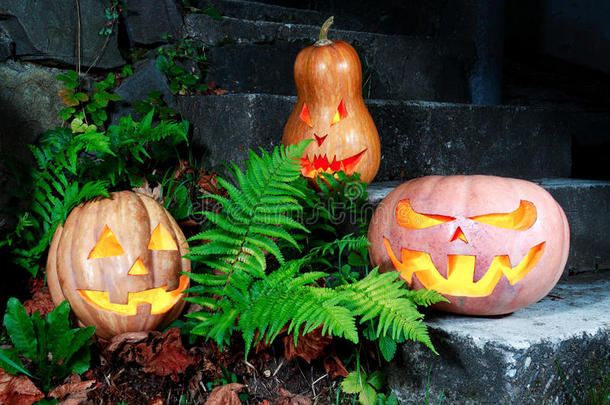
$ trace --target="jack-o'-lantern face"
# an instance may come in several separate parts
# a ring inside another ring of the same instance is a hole
[[[362,97],[362,71],[358,55],[352,46],[343,41],[324,40],[304,49],[298,54],[294,66],[294,74],[298,97],[296,105],[285,126],[282,141],[283,145],[291,145],[306,140],[312,140],[306,149],[300,161],[302,175],[314,180],[320,173],[334,173],[341,170],[349,175],[358,172],[362,181],[369,182],[375,177],[380,164],[380,144],[379,135]]]
[[[59,227],[55,234],[50,248],[47,267],[50,292],[56,304],[67,299],[80,322],[85,325],[96,325],[96,334],[108,338],[120,333],[153,329],[164,326],[179,315],[184,305],[183,296],[189,284],[189,277],[180,273],[190,271],[190,262],[182,257],[188,252],[185,238],[175,221],[166,210],[150,197],[126,191],[111,194],[111,198],[101,198],[84,203],[71,212],[64,225]]]
[[[412,180],[397,187],[383,200],[372,218],[368,236],[371,245],[369,249],[372,265],[379,265],[382,271],[398,271],[403,279],[413,288],[433,289],[445,296],[450,302],[435,306],[453,312],[483,315],[508,313],[537,301],[551,289],[560,277],[566,262],[569,244],[569,228],[562,209],[545,189],[527,181],[489,176],[430,176]]]
[[[182,297],[182,293],[187,287],[189,283],[188,275],[181,275],[178,288],[171,291],[166,291],[167,285],[146,290],[128,293],[127,304],[115,303],[110,301],[109,292],[83,289],[76,290],[86,302],[98,308],[123,315],[136,315],[138,304],[150,304],[150,314],[162,314],[170,310]],[[110,228],[106,225],[98,241],[89,254],[88,260],[100,260],[111,257],[122,256],[125,252],[117,238]],[[178,251],[177,245],[169,231],[160,223],[153,230],[147,249],[153,251]],[[137,258],[127,272],[127,276],[149,276],[149,272],[141,257]]]
[[[392,262],[403,278],[411,285],[414,272],[426,289],[433,289],[443,294],[467,297],[484,297],[490,295],[504,274],[511,285],[518,283],[537,265],[544,251],[546,242],[542,241],[531,248],[518,264],[512,265],[508,254],[494,255],[489,267],[482,277],[475,282],[475,267],[476,255],[448,254],[446,272],[445,276],[440,274],[428,253],[404,248],[401,249],[401,260],[396,257],[387,238],[384,237],[384,245]],[[532,202],[521,200],[517,209],[509,213],[495,213],[473,216],[463,219],[500,228],[518,231],[525,231],[533,226],[537,218],[535,206]],[[411,230],[421,230],[456,221],[455,217],[419,213],[413,210],[408,199],[399,201],[396,210],[396,221],[401,227]],[[448,242],[468,244],[468,239],[461,227],[457,225]]]
[[[341,99],[331,119],[326,121],[329,122],[328,128],[324,125],[314,125],[313,123],[306,103],[303,104],[299,118],[304,124],[311,128],[312,137],[316,142],[311,144],[314,151],[317,148],[318,153],[314,152],[312,157],[307,156],[301,159],[301,172],[305,177],[314,178],[321,173],[327,173],[332,174],[342,170],[348,175],[352,175],[367,152],[368,148],[364,145],[358,146],[359,151],[353,155],[337,158],[337,154],[321,153],[323,144],[327,140],[332,127],[338,124],[343,120],[347,118],[348,113],[343,100]],[[316,121],[323,122],[324,118]],[[337,133],[332,136],[340,136]]]

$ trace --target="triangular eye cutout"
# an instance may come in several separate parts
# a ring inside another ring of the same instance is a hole
[[[178,250],[176,243],[173,238],[169,231],[160,223],[159,223],[152,233],[151,238],[148,245],[148,250]]]
[[[96,244],[89,254],[88,259],[109,257],[122,255],[125,253],[118,240],[114,234],[107,225],[106,225],[103,231]]]
[[[344,105],[344,104],[343,100],[341,100],[333,118],[331,125],[332,126],[336,124],[346,117],[347,117],[347,111]]]
[[[313,127],[309,113],[306,103],[303,103],[303,107],[300,114],[300,119],[310,127],[314,128]]]

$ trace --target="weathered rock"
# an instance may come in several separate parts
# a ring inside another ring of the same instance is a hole
[[[506,316],[490,318],[460,316],[433,312],[426,317],[432,341],[439,355],[433,353],[422,344],[409,342],[402,345],[390,365],[388,383],[403,405],[425,403],[428,373],[430,369],[429,401],[436,404],[443,392],[443,403],[468,405],[481,404],[563,404],[572,402],[567,384],[574,387],[577,395],[583,396],[586,388],[608,375],[610,367],[610,275],[607,271],[594,274],[573,276],[570,280],[561,282],[540,302]]]
[[[237,18],[256,21],[264,21],[277,22],[287,24],[303,24],[317,26],[321,25],[331,14],[315,10],[286,7],[259,2],[239,0],[199,0],[190,2],[195,6],[204,9],[208,7],[213,7],[219,11],[222,16]],[[343,13],[335,18],[335,28],[346,30],[365,31],[367,27],[367,22],[362,19]]]
[[[151,91],[158,91],[162,94],[164,102],[170,107],[176,108],[175,98],[171,92],[165,74],[156,67],[154,56],[150,54],[150,57],[133,66],[134,74],[123,81],[115,91],[115,93],[121,96],[121,100],[115,103],[114,107],[114,111],[111,118],[111,122],[116,124],[121,116],[135,113],[131,107],[134,102],[146,99],[148,95]]]
[[[332,29],[329,35],[331,39],[348,41],[359,53],[363,67],[364,95],[369,98],[410,99],[446,101],[469,101],[468,88],[469,69],[475,56],[473,48],[469,41],[385,35]],[[295,94],[293,82],[293,66],[296,55],[302,48],[313,43],[319,34],[319,26],[315,26],[244,20],[226,17],[219,22],[205,15],[196,14],[185,16],[185,29],[188,36],[204,44],[218,48],[207,51],[211,65],[206,81],[216,81],[219,86],[235,92],[248,92],[259,91],[275,94]],[[270,75],[270,65],[275,73]]]
[[[65,106],[57,93],[63,88],[63,84],[54,78],[63,71],[57,69],[41,68],[29,63],[23,63],[8,61],[4,64],[0,64],[0,127],[0,149],[20,160],[24,161],[30,156],[26,145],[32,142],[45,131],[61,125],[62,121],[58,112]]]
[[[543,109],[502,106],[477,106],[460,104],[367,100],[367,106],[380,133],[382,157],[380,169],[375,181],[396,180],[435,174],[479,173],[524,178],[553,177],[568,177],[570,173],[570,131],[562,122],[561,114]],[[296,97],[254,94],[246,95],[235,94],[222,96],[195,96],[178,99],[179,107],[186,119],[193,123],[194,142],[209,152],[208,157],[216,164],[228,161],[240,162],[246,158],[248,149],[262,148],[269,150],[280,143],[285,123],[296,102]],[[224,142],[218,142],[219,136]]]
[[[10,58],[12,58],[14,54],[14,45],[13,41],[9,38],[7,34],[0,30],[0,62],[3,62]]]
[[[178,38],[181,33],[183,24],[181,12],[174,0],[158,0],[154,1],[142,0],[130,0],[124,15],[123,19],[128,37],[132,46],[145,45],[153,45],[167,41],[163,39],[163,34],[167,34]]]
[[[8,61],[0,65],[0,204],[0,212],[6,208],[9,201],[9,195],[7,191],[15,186],[8,168],[4,159],[9,158],[14,159],[17,163],[26,167],[33,162],[27,144],[32,143],[41,133],[62,124],[58,111],[64,106],[57,92],[63,87],[62,83],[56,80],[55,76],[63,71],[56,69],[43,69],[29,63],[23,63]],[[0,229],[12,225],[10,219],[0,214]]]
[[[23,60],[36,60],[51,61],[56,63],[72,65],[76,64],[77,28],[77,11],[74,1],[68,0],[61,0],[42,2],[33,2],[18,0],[4,0],[0,12],[0,26],[15,43],[15,54]],[[116,28],[104,50],[105,37],[99,35],[99,31],[106,26],[105,8],[109,5],[101,0],[80,0],[81,32],[81,65],[86,66],[92,65],[101,51],[103,53],[96,66],[102,68],[111,68],[121,66],[124,62],[118,51]]]
[[[606,217],[610,211],[610,181],[602,181],[556,178],[548,179],[532,180],[551,193],[565,211],[570,227],[570,251],[563,277],[565,278],[574,273],[604,269],[610,269],[610,240],[599,235],[610,235],[610,221],[600,219]],[[402,182],[379,182],[369,185],[369,200],[374,207],[390,192]]]

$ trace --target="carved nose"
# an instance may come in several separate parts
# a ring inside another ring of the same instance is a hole
[[[468,242],[462,230],[461,231],[461,227],[458,226],[458,227],[454,233],[450,240],[450,242],[453,242],[459,239],[460,241],[461,239],[464,243],[468,243]]]
[[[146,267],[140,257],[138,257],[138,258],[134,263],[130,269],[128,273],[128,275],[144,275],[148,274],[148,271]]]
[[[321,146],[323,142],[324,142],[328,135],[324,135],[323,137],[319,137],[318,135],[314,133],[314,136],[317,142],[318,146]]]

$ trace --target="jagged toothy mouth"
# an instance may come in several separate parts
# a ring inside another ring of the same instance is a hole
[[[426,289],[433,289],[442,294],[469,297],[484,297],[491,294],[504,274],[511,285],[515,285],[529,273],[537,264],[543,253],[546,242],[541,243],[531,248],[518,265],[512,266],[508,255],[500,255],[494,256],[493,260],[485,274],[480,280],[474,282],[475,261],[477,256],[461,255],[448,255],[447,278],[440,274],[428,253],[401,248],[401,261],[396,257],[387,238],[384,237],[384,244],[387,252],[395,268],[407,282],[411,285],[413,274],[416,274],[417,278]]]
[[[301,172],[305,177],[312,178],[316,177],[318,174],[323,172],[331,174],[342,170],[348,175],[350,175],[354,173],[356,167],[361,160],[367,150],[366,148],[364,150],[350,157],[338,161],[335,156],[330,162],[327,156],[314,155],[312,160],[306,157],[300,159],[301,168]]]

